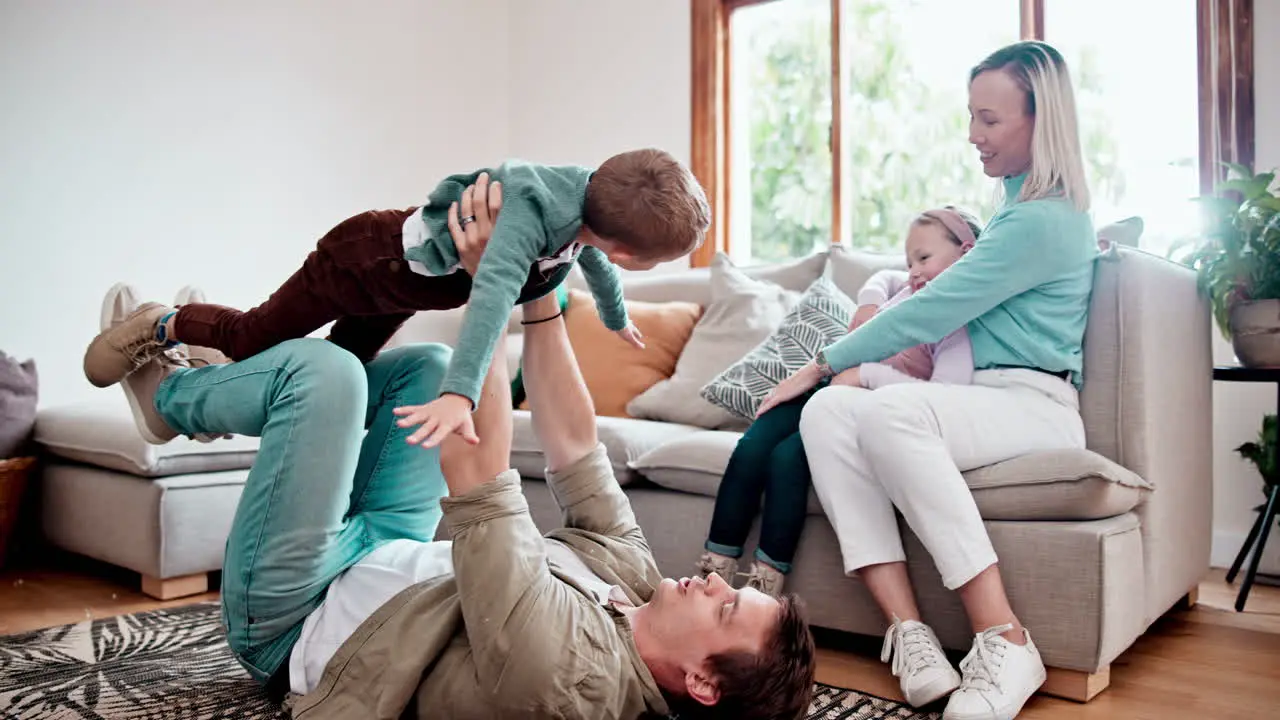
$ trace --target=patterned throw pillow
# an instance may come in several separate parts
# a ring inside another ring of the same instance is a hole
[[[774,333],[740,360],[717,376],[701,389],[701,396],[709,402],[747,420],[752,420],[761,402],[778,383],[806,364],[825,346],[845,335],[856,307],[855,302],[824,276],[812,283],[797,304]]]

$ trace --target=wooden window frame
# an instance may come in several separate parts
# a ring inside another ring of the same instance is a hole
[[[1252,167],[1254,159],[1254,128],[1252,18],[1253,0],[1198,0],[1199,167],[1201,191],[1207,193],[1224,174],[1222,162],[1233,162]],[[717,252],[729,252],[731,243],[729,217],[730,185],[729,159],[730,15],[739,8],[776,0],[691,0],[692,123],[691,128],[691,169],[706,191],[712,210],[712,222],[707,241],[691,255],[691,267],[707,267]],[[831,0],[832,61],[832,244],[843,236],[842,189],[842,151],[841,0]],[[1045,0],[1020,0],[1020,26],[1022,39],[1045,38]]]

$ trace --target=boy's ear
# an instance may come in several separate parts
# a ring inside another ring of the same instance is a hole
[[[608,251],[609,256],[616,260],[619,259],[630,261],[636,259],[635,254],[628,250],[616,244],[612,244]]]

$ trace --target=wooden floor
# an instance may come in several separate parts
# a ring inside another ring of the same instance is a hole
[[[1165,720],[1171,718],[1240,719],[1280,718],[1280,588],[1258,585],[1252,592],[1245,613],[1232,610],[1237,587],[1226,585],[1222,570],[1215,570],[1200,587],[1199,604],[1191,610],[1173,610],[1112,665],[1111,686],[1091,702],[1084,705],[1042,696],[1034,697],[1020,716],[1020,720],[1097,719],[1118,720]],[[217,599],[216,591],[164,603],[140,594],[137,575],[84,559],[56,555],[37,566],[0,571],[0,634],[9,634],[93,618]],[[900,699],[897,681],[878,660],[879,639],[850,643],[844,635],[839,649],[821,648],[818,680],[829,684]]]

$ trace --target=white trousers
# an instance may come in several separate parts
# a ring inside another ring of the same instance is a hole
[[[800,428],[816,494],[838,537],[847,574],[869,565],[905,561],[905,554],[894,511],[895,506],[932,556],[947,588],[959,588],[998,560],[961,472],[1033,452],[1084,447],[1085,435],[1075,389],[1068,382],[1038,371],[1017,369],[977,371],[970,386],[922,382],[891,385],[875,390],[837,386],[821,389],[804,406]]]

